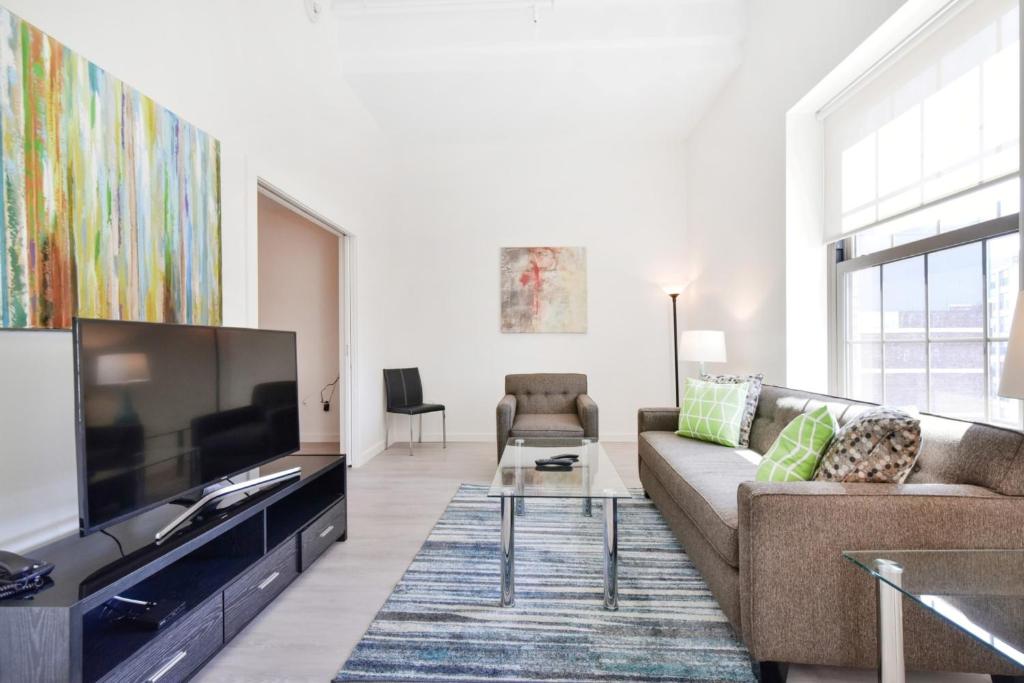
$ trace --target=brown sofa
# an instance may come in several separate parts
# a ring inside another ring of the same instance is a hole
[[[638,415],[640,480],[710,587],[736,632],[745,640],[758,673],[769,679],[785,676],[785,663],[867,667],[877,666],[875,588],[869,576],[842,558],[842,550],[1002,548],[1024,548],[1024,436],[1021,432],[922,414],[923,447],[914,471],[905,484],[838,484],[826,482],[763,483],[753,481],[757,462],[787,423],[797,415],[826,402],[842,425],[871,405],[766,384],[752,425],[750,450],[728,448],[675,436],[678,408],[641,409]],[[905,644],[908,669],[1020,675],[1021,673],[967,637],[905,600]]]
[[[500,459],[509,437],[557,437],[598,439],[598,406],[587,393],[587,375],[574,373],[534,373],[506,375],[505,380],[505,395],[496,407],[497,443],[497,458]]]

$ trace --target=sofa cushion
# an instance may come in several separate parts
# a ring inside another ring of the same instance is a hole
[[[760,481],[809,481],[814,475],[820,461],[838,429],[835,419],[828,406],[821,406],[811,412],[800,415],[787,425],[770,449],[766,453],[757,470],[756,479]]]
[[[749,447],[750,433],[762,389],[764,377],[762,373],[746,375],[713,375],[706,373],[701,373],[700,380],[709,382],[733,384],[748,383],[749,387],[741,422],[740,434],[738,445],[743,448]]]
[[[584,437],[584,431],[577,414],[521,414],[516,416],[511,431],[511,436],[526,437]]]
[[[729,384],[720,384],[687,378],[680,410],[677,434],[683,436],[733,447],[738,446],[743,414],[750,383]]]
[[[639,454],[645,466],[649,468],[679,507],[693,522],[721,558],[732,567],[738,567],[739,561],[738,542],[737,489],[742,482],[753,481],[760,455],[746,449],[736,449],[684,438],[669,432],[642,432],[639,438]]]
[[[892,408],[878,407],[864,412],[842,428],[828,449],[815,476],[815,480],[856,483],[903,483],[910,472],[918,455],[921,442],[921,433],[919,420],[904,412]]]
[[[920,417],[922,444],[915,466],[906,480],[908,484],[931,483],[979,485],[1007,496],[1024,496],[1024,435],[1020,431],[983,424],[941,417],[922,413]],[[798,414],[822,404],[828,404],[841,427],[876,405],[770,385],[764,385],[751,433],[751,449],[763,454],[788,422]]]

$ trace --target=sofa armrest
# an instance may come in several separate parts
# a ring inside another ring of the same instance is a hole
[[[674,432],[678,430],[679,408],[675,407],[656,407],[654,408],[640,408],[638,411],[638,434],[648,431],[669,431]]]
[[[577,412],[579,419],[584,431],[584,437],[597,441],[599,438],[599,416],[598,407],[595,401],[587,394],[579,394],[576,401]]]
[[[515,417],[517,404],[515,396],[507,393],[499,402],[496,409],[497,439],[497,456],[499,461],[510,434]]]
[[[936,484],[839,484],[828,482],[769,483],[748,481],[738,487],[739,578],[740,610],[744,638],[755,660],[811,663],[866,667],[876,665],[874,582],[870,577],[841,556],[843,550],[1024,548],[1024,498],[1002,496],[977,486]],[[983,650],[911,607],[905,614],[908,667],[932,670],[993,671],[1005,668]]]

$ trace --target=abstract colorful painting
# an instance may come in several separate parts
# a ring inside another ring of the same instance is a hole
[[[68,328],[73,316],[192,323],[221,324],[221,268],[220,153],[218,141],[10,12],[0,9],[0,137],[3,143],[0,170],[0,328]]]
[[[585,333],[587,329],[587,290],[586,249],[581,247],[520,247],[501,249],[501,331],[509,333]]]

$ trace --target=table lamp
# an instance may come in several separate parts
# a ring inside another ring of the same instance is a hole
[[[1003,370],[998,393],[1001,397],[1024,399],[1024,304],[1024,292],[1021,292],[1018,296],[1011,327]]]
[[[724,332],[719,330],[689,330],[682,333],[679,340],[680,358],[687,361],[699,362],[701,375],[705,372],[705,363],[710,362],[726,362],[726,349]]]

